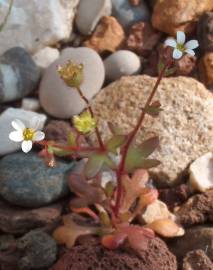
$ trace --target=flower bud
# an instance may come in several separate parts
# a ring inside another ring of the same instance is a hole
[[[67,86],[77,88],[82,84],[83,80],[83,64],[76,64],[71,61],[68,61],[65,65],[61,66],[58,67],[58,72],[61,78],[66,84]]]

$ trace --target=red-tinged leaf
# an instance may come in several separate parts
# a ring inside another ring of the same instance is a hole
[[[122,225],[117,229],[122,233],[127,234],[129,244],[135,251],[139,252],[147,249],[148,244],[149,240],[154,238],[155,236],[154,232],[151,230],[147,228],[142,227],[137,225]]]
[[[70,156],[72,155],[73,151],[69,151],[65,150],[62,148],[52,146],[48,146],[48,152],[50,152],[59,157],[63,157]]]
[[[102,245],[106,248],[113,250],[116,249],[122,245],[127,237],[127,234],[123,233],[114,233],[116,234],[108,235],[104,236],[101,241]]]
[[[120,213],[122,214],[124,213],[128,213],[128,212],[132,205],[141,194],[141,193],[144,188],[146,183],[147,183],[149,176],[147,171],[145,170],[140,169],[135,171],[131,179],[130,179],[128,175],[124,175],[122,179],[123,186],[124,188],[124,192],[120,209]]]
[[[116,154],[117,149],[123,145],[125,143],[127,136],[123,135],[115,135],[107,142],[106,146],[108,151]]]
[[[144,188],[141,192],[139,201],[137,207],[135,211],[135,215],[136,215],[140,214],[145,207],[152,203],[156,200],[157,200],[159,194],[157,190],[152,188]]]
[[[69,215],[63,217],[64,225],[59,227],[54,231],[53,236],[57,243],[58,242],[60,244],[65,244],[67,248],[69,248],[73,247],[78,237],[84,235],[88,235],[93,234],[93,235],[98,233],[98,227],[91,227],[81,226],[75,223]]]
[[[151,138],[150,138],[142,143],[140,146],[141,156],[142,154],[143,158],[147,158],[150,154],[152,154],[159,145],[160,142],[158,137],[156,136]]]
[[[71,210],[75,213],[81,214],[85,214],[89,216],[95,220],[95,221],[99,221],[99,218],[94,211],[93,211],[89,208],[88,207],[80,208],[76,208],[70,207]]]
[[[71,200],[70,205],[75,208],[80,207],[80,208],[95,204],[96,203],[100,203],[105,199],[105,195],[103,189],[92,185],[88,183],[83,175],[75,174],[71,174],[68,181],[69,186],[71,191],[75,193],[77,195],[81,197],[79,198],[75,198]]]
[[[100,212],[99,217],[100,217],[100,221],[103,226],[110,227],[111,225],[111,221],[109,216],[107,212]]]

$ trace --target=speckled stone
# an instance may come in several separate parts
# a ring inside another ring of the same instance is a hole
[[[182,77],[164,78],[160,85],[154,100],[159,100],[162,106],[163,111],[161,112],[159,117],[155,118],[148,116],[145,119],[143,131],[140,131],[137,138],[138,144],[145,139],[154,135],[158,135],[160,139],[160,147],[153,153],[153,157],[159,159],[162,163],[157,167],[150,170],[152,176],[156,179],[159,184],[174,184],[180,180],[183,174],[187,173],[185,169],[194,160],[209,151],[213,151],[213,95],[200,83],[192,78]],[[111,121],[125,132],[132,130],[140,114],[140,110],[144,105],[157,79],[147,76],[132,76],[130,77],[124,77],[108,86],[99,93],[95,99],[93,107],[96,116],[99,121],[101,130],[103,137],[107,137],[109,134],[107,126],[107,121]]]
[[[5,102],[17,100],[27,95],[35,89],[38,84],[40,77],[40,69],[36,65],[28,52],[22,48],[18,47],[14,47],[3,54],[0,58],[0,103]]]
[[[20,259],[18,262],[18,269],[23,270],[32,269],[39,269],[49,267],[55,262],[57,254],[57,247],[56,243],[53,238],[44,232],[37,230],[28,233],[17,241],[17,249],[22,252],[20,253],[22,254]]]
[[[54,168],[47,168],[44,162],[38,155],[31,152],[27,155],[23,153],[17,153],[5,156],[0,161],[0,194],[4,199],[12,204],[25,207],[40,207],[52,202],[67,195],[69,191],[67,183],[67,175],[73,166],[73,163],[70,164],[60,161],[57,162],[57,166]]]

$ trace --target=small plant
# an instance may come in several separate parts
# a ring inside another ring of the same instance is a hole
[[[84,79],[83,69],[83,65],[69,62],[65,65],[58,68],[61,79],[65,82],[67,86],[74,88],[79,94],[86,104],[87,108],[81,115],[73,117],[73,122],[76,132],[71,132],[67,139],[67,144],[63,145],[43,140],[44,134],[31,127],[26,128],[17,120],[12,123],[13,127],[19,131],[11,132],[10,137],[11,140],[26,142],[22,146],[23,151],[26,152],[31,149],[32,143],[34,141],[45,148],[41,152],[41,156],[44,157],[49,166],[55,166],[55,156],[70,156],[83,159],[83,161],[79,167],[77,172],[71,174],[69,180],[69,185],[72,191],[76,194],[75,198],[71,199],[69,206],[72,213],[64,216],[63,221],[64,224],[55,230],[54,237],[59,243],[64,244],[69,248],[73,246],[79,236],[90,234],[100,236],[103,246],[110,249],[115,249],[126,243],[137,252],[146,248],[149,240],[155,236],[155,232],[166,237],[172,237],[180,235],[183,231],[180,226],[173,221],[168,219],[158,220],[144,226],[135,225],[134,221],[150,203],[154,202],[158,197],[158,192],[155,188],[148,186],[149,175],[147,170],[160,164],[158,160],[149,157],[159,145],[159,138],[156,136],[151,137],[138,146],[134,143],[138,131],[143,128],[143,122],[146,116],[157,117],[162,109],[159,101],[153,99],[163,77],[172,72],[175,59],[180,59],[184,53],[194,54],[192,50],[199,45],[195,40],[185,43],[185,34],[182,32],[177,32],[177,42],[173,39],[168,39],[165,43],[165,54],[162,55],[161,59],[159,76],[149,96],[134,128],[129,134],[123,134],[109,122],[108,124],[112,134],[111,138],[104,142],[100,132],[91,106],[88,100],[84,95],[81,89],[81,85]],[[97,138],[98,145],[93,146],[89,146],[85,144],[84,136],[94,131]],[[87,216],[91,219],[89,225],[83,225],[78,221],[74,213],[78,213],[77,218],[81,215]],[[106,170],[110,173],[111,177],[108,181],[104,181],[103,175]],[[168,46],[174,47],[174,51],[168,50]],[[25,148],[25,144],[28,144],[28,149]],[[19,136],[17,139],[17,132]]]

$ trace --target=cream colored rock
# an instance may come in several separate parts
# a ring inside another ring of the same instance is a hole
[[[199,191],[204,192],[209,189],[212,188],[213,188],[213,152],[209,152],[195,160],[190,166],[189,168],[190,176],[190,184],[193,189]]]
[[[175,215],[172,214],[168,209],[167,205],[161,201],[159,200],[157,200],[150,204],[149,204],[144,212],[141,216],[143,222],[147,224],[148,224],[160,219],[170,219],[174,221],[175,219]]]
[[[45,47],[37,52],[37,53],[33,55],[33,59],[37,65],[38,66],[41,68],[45,69],[46,68],[56,60],[59,58],[60,54],[59,50],[55,48],[47,47]]]
[[[13,47],[20,46],[33,53],[46,46],[54,44],[61,40],[68,38],[72,31],[73,20],[75,15],[75,10],[80,0],[44,0],[46,1],[38,0],[14,0],[11,12],[4,28],[0,33],[0,54]],[[0,1],[1,6],[0,13],[0,22],[2,22],[8,10],[10,1]]]
[[[168,0],[157,0],[154,9],[152,17],[152,21],[153,27],[159,30],[174,36],[178,30],[188,33],[192,32],[196,28],[196,23],[201,15],[207,11],[211,11],[213,8],[213,1],[211,0]]]
[[[140,143],[145,139],[156,134],[160,137],[160,147],[154,152],[152,157],[159,159],[162,163],[157,167],[150,170],[152,177],[162,183],[171,185],[177,182],[186,171],[187,166],[194,160],[205,153],[213,150],[213,94],[205,88],[204,85],[191,78],[183,77],[176,77],[174,78],[164,78],[159,87],[158,91],[154,100],[159,100],[162,106],[163,110],[156,119],[146,115],[143,131],[141,130],[137,137],[137,142]],[[110,133],[107,127],[107,121],[110,121],[123,130],[124,132],[131,131],[136,123],[142,108],[157,79],[147,76],[132,76],[130,77],[124,77],[108,86],[100,92],[95,99],[93,107],[100,124],[100,127],[103,137],[108,137]]]

